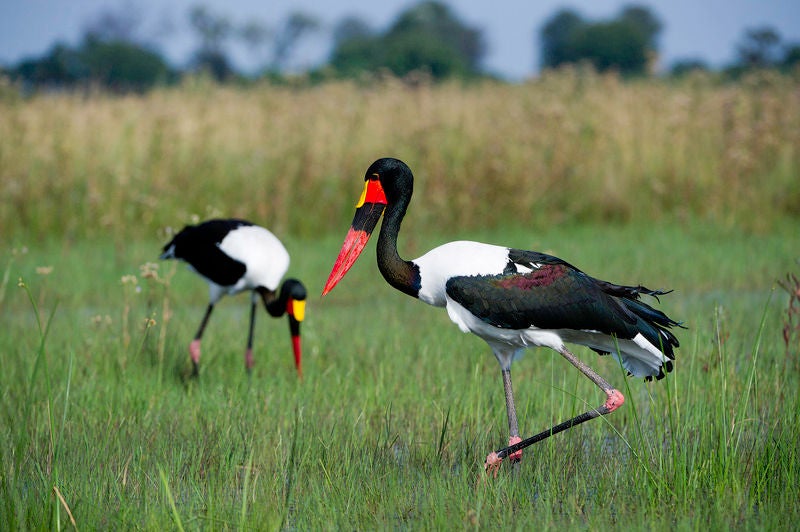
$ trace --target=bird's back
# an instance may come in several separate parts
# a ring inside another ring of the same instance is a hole
[[[233,219],[210,220],[194,226],[187,226],[177,234],[164,248],[161,259],[173,258],[185,261],[199,274],[210,282],[223,287],[230,287],[229,293],[262,286],[274,291],[278,286],[289,265],[289,255],[285,248],[277,238],[268,230],[243,220]]]
[[[219,249],[232,259],[242,262],[247,267],[244,279],[247,288],[262,286],[276,291],[282,278],[288,269],[290,261],[289,254],[277,237],[265,228],[253,225],[239,227],[236,231],[231,232],[219,243]]]

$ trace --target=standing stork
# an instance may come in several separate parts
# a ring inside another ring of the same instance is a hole
[[[542,253],[467,241],[451,242],[433,249],[419,258],[409,261],[402,259],[397,252],[397,240],[401,224],[412,196],[413,176],[407,165],[398,159],[384,158],[376,161],[366,170],[364,190],[356,206],[355,216],[323,291],[324,296],[342,279],[358,258],[380,218],[384,216],[377,245],[377,260],[380,271],[389,284],[401,291],[434,306],[445,307],[451,320],[464,332],[471,332],[486,341],[501,366],[510,436],[509,446],[488,455],[485,468],[496,473],[503,458],[519,461],[524,447],[590,419],[610,413],[623,404],[624,396],[566,348],[565,343],[584,345],[601,354],[611,354],[630,374],[650,380],[672,370],[673,348],[680,344],[669,328],[680,325],[661,312],[640,301],[640,294],[658,296],[667,293],[639,286],[622,286],[593,278],[561,259]],[[534,346],[546,346],[558,352],[600,388],[607,397],[603,404],[525,440],[520,439],[510,372],[512,360],[525,349]]]
[[[199,367],[201,338],[216,303],[225,295],[233,295],[246,290],[251,290],[251,310],[245,360],[246,371],[250,374],[253,364],[252,349],[257,301],[261,298],[268,314],[277,318],[287,313],[297,373],[302,378],[301,358],[300,325],[304,318],[307,293],[303,284],[295,279],[288,279],[280,285],[281,279],[287,271],[290,261],[288,253],[280,241],[267,229],[239,219],[215,219],[184,227],[163,249],[160,259],[178,259],[184,261],[209,284],[209,302],[204,316],[189,348],[194,375],[198,375]]]

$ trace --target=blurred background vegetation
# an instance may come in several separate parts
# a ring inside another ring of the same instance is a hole
[[[420,72],[436,80],[452,78],[469,79],[492,77],[482,66],[487,47],[482,30],[465,23],[445,2],[421,1],[400,12],[390,26],[379,31],[357,16],[346,17],[327,28],[315,14],[296,10],[274,26],[253,18],[236,25],[229,16],[198,3],[187,11],[185,22],[194,36],[195,50],[187,64],[179,66],[169,64],[143,26],[143,15],[132,2],[101,10],[87,22],[79,45],[54,44],[42,57],[32,57],[5,68],[5,75],[28,91],[92,86],[120,92],[145,91],[154,87],[179,84],[184,77],[204,73],[217,81],[245,83],[267,78],[274,82],[317,82],[333,79],[359,79],[383,71],[401,77]],[[541,44],[541,64],[544,70],[568,64],[586,64],[601,72],[614,71],[628,77],[653,75],[658,71],[668,76],[681,76],[691,71],[711,71],[702,58],[692,57],[675,61],[672,65],[659,65],[658,39],[663,26],[656,13],[646,6],[630,5],[610,19],[592,20],[569,8],[560,9],[538,28],[532,28],[531,36]],[[768,68],[790,73],[800,61],[800,43],[784,42],[778,31],[768,26],[755,26],[745,31],[736,47],[735,61],[716,72],[725,79],[736,79],[751,70]],[[292,71],[290,61],[300,46],[316,37],[332,41],[329,61],[302,72]],[[246,48],[261,67],[252,72],[238,72],[229,54],[232,43]]]
[[[329,62],[308,72],[290,73],[287,65],[298,44],[321,29],[318,19],[298,11],[272,29],[254,19],[238,27],[225,16],[198,5],[186,15],[198,43],[191,63],[182,68],[173,67],[140,36],[138,14],[123,8],[102,12],[87,24],[84,38],[76,48],[57,43],[48,53],[7,68],[0,82],[0,232],[12,241],[111,234],[120,238],[152,237],[167,227],[214,215],[247,217],[279,232],[308,237],[347,223],[353,206],[342,199],[353,197],[366,167],[381,155],[406,159],[419,179],[414,224],[456,231],[513,224],[536,228],[568,223],[708,222],[763,232],[800,216],[800,134],[799,45],[786,43],[771,28],[748,29],[738,46],[736,63],[714,72],[698,60],[687,60],[657,74],[659,19],[648,7],[628,6],[610,20],[588,20],[569,8],[557,12],[538,29],[544,69],[536,78],[508,84],[481,70],[485,46],[481,31],[462,22],[445,3],[425,1],[409,7],[383,32],[354,17],[340,21],[332,33],[334,44]],[[237,73],[225,53],[231,39],[246,43],[265,61],[259,74]]]
[[[266,82],[245,88],[217,84],[206,78],[188,78],[179,87],[155,89],[144,95],[61,93],[29,99],[0,98],[0,193],[3,197],[0,230],[4,236],[25,235],[30,238],[114,235],[122,238],[152,236],[161,228],[212,215],[239,216],[265,224],[279,233],[310,237],[342,228],[349,220],[366,167],[379,156],[395,156],[406,161],[417,176],[413,225],[460,231],[510,224],[538,228],[571,223],[707,222],[763,231],[800,216],[800,93],[795,79],[768,71],[748,75],[733,85],[699,73],[676,83],[647,78],[629,82],[614,74],[566,67],[521,85],[487,81],[470,83],[420,81],[412,85],[390,75],[365,86],[348,80],[300,88]]]

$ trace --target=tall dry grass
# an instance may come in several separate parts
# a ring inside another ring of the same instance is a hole
[[[199,80],[140,96],[54,94],[28,99],[0,98],[0,234],[36,238],[49,234],[77,238],[105,234],[123,238],[151,235],[160,228],[215,214],[248,217],[282,232],[309,235],[340,227],[350,216],[364,170],[376,157],[392,155],[406,160],[418,176],[414,214],[418,224],[466,228],[514,222],[534,226],[566,222],[649,221],[660,219],[706,220],[766,229],[778,219],[800,216],[800,85],[796,79],[765,73],[729,86],[701,76],[677,84],[655,80],[632,82],[580,71],[562,71],[519,86],[494,83],[408,86],[394,79],[361,86],[342,82],[305,89],[262,85],[250,88],[218,87]]]

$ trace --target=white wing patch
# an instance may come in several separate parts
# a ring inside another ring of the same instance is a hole
[[[517,273],[521,274],[525,274],[529,273],[533,271],[533,269],[517,263],[515,263],[516,271]],[[538,264],[533,264],[531,265],[535,268],[537,269],[542,266]]]
[[[446,283],[451,277],[485,275],[493,275],[502,273],[508,262],[508,254],[509,248],[469,241],[454,241],[435,248],[412,262],[419,267],[421,279],[421,288],[419,294],[419,298],[429,304],[436,306],[446,306]]]
[[[236,292],[261,286],[271,290],[276,290],[290,263],[289,255],[282,243],[267,229],[257,226],[242,226],[230,232],[219,244],[219,248],[230,257],[245,264],[247,269],[244,278],[234,287]]]

